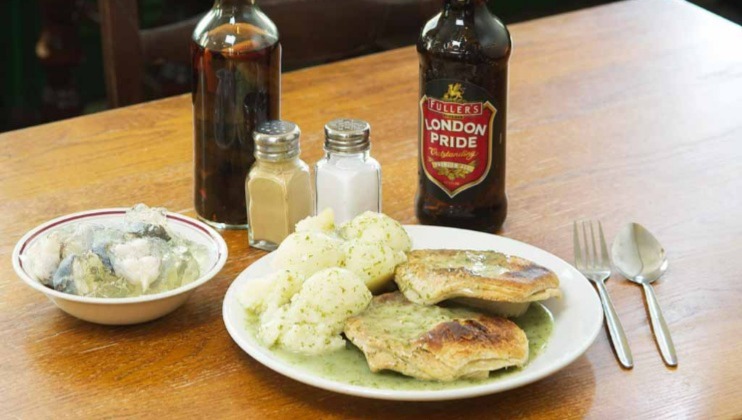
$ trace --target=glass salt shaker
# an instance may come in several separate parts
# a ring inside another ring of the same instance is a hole
[[[250,246],[269,251],[275,250],[282,241],[293,232],[297,222],[313,214],[314,200],[312,192],[311,179],[308,165],[299,158],[300,150],[299,142],[300,131],[296,124],[286,121],[273,120],[260,125],[254,132],[256,162],[251,169],[245,181],[249,242]]]
[[[381,168],[379,163],[370,156],[370,125],[363,120],[341,118],[333,120],[325,125],[325,141],[324,145],[325,155],[315,166],[316,209],[318,213],[327,208],[334,210],[336,223],[340,224],[350,220],[357,215],[366,211],[381,212]]]

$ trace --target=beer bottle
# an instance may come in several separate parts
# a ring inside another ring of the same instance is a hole
[[[246,229],[248,224],[244,183],[249,170],[255,161],[253,131],[261,123],[280,118],[280,94],[281,50],[278,31],[274,23],[259,9],[254,0],[215,0],[213,8],[201,19],[194,31],[191,42],[193,77],[192,97],[194,117],[194,207],[200,219],[217,228]]]
[[[508,82],[508,63],[512,45],[510,35],[505,25],[488,10],[485,0],[444,0],[442,11],[424,26],[417,44],[420,66],[419,135],[419,184],[416,199],[416,214],[421,223],[456,227],[491,232],[499,230],[505,219],[507,210],[505,186],[506,123]]]

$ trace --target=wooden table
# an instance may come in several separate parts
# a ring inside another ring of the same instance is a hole
[[[75,211],[144,202],[192,215],[192,136],[190,99],[182,96],[0,135],[0,343],[0,417],[35,418],[64,414],[77,418],[110,416],[189,417],[395,418],[416,415],[433,418],[539,417],[659,417],[678,418],[739,417],[742,413],[742,211],[742,28],[682,1],[636,0],[514,25],[508,157],[509,215],[502,234],[543,248],[571,261],[571,222],[581,218],[602,219],[610,239],[628,221],[640,221],[658,236],[670,254],[670,270],[656,288],[677,347],[680,365],[676,370],[664,367],[654,343],[640,289],[616,276],[608,284],[635,356],[634,370],[619,368],[604,331],[587,353],[565,369],[537,383],[505,393],[458,402],[398,403],[353,398],[315,389],[276,374],[250,358],[233,343],[222,324],[221,307],[225,291],[237,274],[264,253],[248,248],[245,232],[224,232],[231,256],[224,270],[175,313],[148,324],[126,327],[95,326],[68,316],[18,280],[9,264],[12,247],[24,232],[47,219]],[[302,126],[305,159],[313,163],[320,155],[323,122],[342,115],[367,119],[373,126],[373,153],[383,165],[384,210],[405,223],[415,223],[413,204],[416,174],[417,60],[413,48],[404,49],[287,74],[284,79],[284,117]]]

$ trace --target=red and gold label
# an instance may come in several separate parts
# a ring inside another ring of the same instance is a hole
[[[425,93],[420,100],[420,153],[421,165],[428,179],[452,197],[465,190],[479,184],[487,177],[492,163],[492,139],[493,123],[497,110],[477,86],[462,82],[437,80],[427,84]]]

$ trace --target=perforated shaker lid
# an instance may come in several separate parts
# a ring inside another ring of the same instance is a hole
[[[261,124],[253,131],[253,138],[255,142],[255,156],[257,159],[273,161],[284,160],[298,156],[300,152],[299,140],[301,132],[298,126],[292,122],[280,120],[272,120]]]
[[[369,150],[370,146],[370,125],[365,121],[357,119],[341,118],[328,122],[325,126],[325,142],[324,147],[326,151],[353,153]]]

